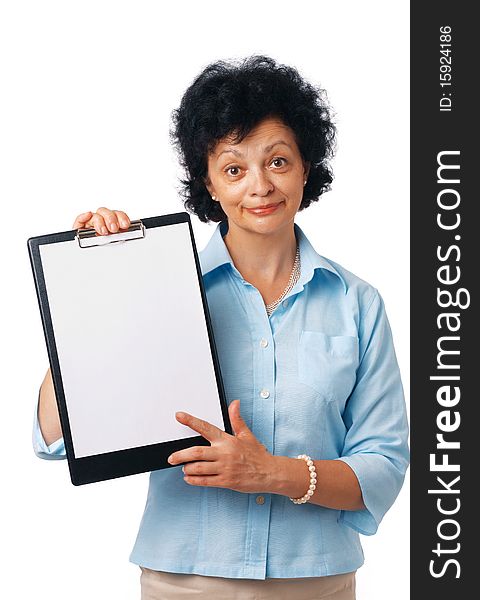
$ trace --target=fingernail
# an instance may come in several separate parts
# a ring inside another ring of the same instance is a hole
[[[113,231],[114,232],[118,231],[118,226],[116,222],[111,222],[110,226]]]
[[[181,419],[185,417],[185,414],[182,412],[177,412],[175,413],[176,417],[176,418],[180,418]]]
[[[173,462],[172,456],[169,456],[167,460],[170,464]]]
[[[183,465],[182,468],[182,472],[185,473],[185,469]]]
[[[125,220],[121,220],[121,224],[122,228],[128,228],[128,222]]]
[[[108,233],[108,231],[106,227],[104,226],[102,226],[101,231],[103,235],[107,235]]]

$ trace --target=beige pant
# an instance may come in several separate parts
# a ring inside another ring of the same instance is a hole
[[[181,574],[156,571],[141,567],[141,600],[183,600],[187,599],[222,600],[355,600],[355,572],[345,574],[322,577],[259,580],[251,579],[235,579],[187,574]]]

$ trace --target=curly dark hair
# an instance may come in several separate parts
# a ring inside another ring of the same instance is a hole
[[[303,79],[295,68],[278,63],[272,58],[261,55],[255,55],[238,62],[217,61],[207,66],[188,88],[182,98],[179,108],[173,111],[170,137],[178,153],[187,178],[181,180],[185,208],[197,215],[202,222],[223,221],[226,216],[219,203],[212,200],[205,184],[208,156],[219,141],[227,136],[232,136],[235,143],[241,142],[247,134],[263,120],[268,117],[278,117],[294,132],[302,158],[310,163],[310,169],[299,210],[303,210],[329,189],[333,178],[329,163],[334,154],[336,129],[333,123],[325,91],[310,84]]]

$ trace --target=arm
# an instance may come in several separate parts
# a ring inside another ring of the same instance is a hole
[[[49,368],[42,383],[40,390],[38,408],[38,420],[40,429],[45,442],[49,446],[54,442],[58,440],[62,437],[62,431],[59,418],[58,410],[51,372]]]
[[[347,402],[343,416],[347,429],[342,454],[337,460],[349,466],[355,474],[360,486],[365,509],[341,513],[339,521],[365,535],[371,535],[375,533],[383,517],[395,500],[402,486],[409,461],[408,436],[408,427],[402,383],[393,343],[391,331],[381,296],[375,291],[371,302],[362,315],[359,325],[359,342],[360,362],[355,386]]]
[[[58,414],[55,395],[51,373],[49,368],[40,389],[37,404],[35,408],[32,436],[32,440],[34,452],[39,458],[48,459],[62,459],[66,458],[66,452],[60,424]]]
[[[360,510],[365,508],[359,483],[354,471],[345,463],[335,460],[316,460],[312,458],[317,472],[317,486],[308,503],[339,510]],[[267,492],[285,495],[291,498],[298,498],[304,495],[309,486],[310,478],[308,468],[304,460],[282,456],[272,456],[273,463]]]

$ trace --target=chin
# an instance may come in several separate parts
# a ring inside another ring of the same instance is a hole
[[[272,218],[272,216],[251,216],[245,224],[245,228],[253,232],[266,235],[275,233],[284,229],[285,231],[294,219],[285,219],[285,216],[281,219],[276,218]]]

